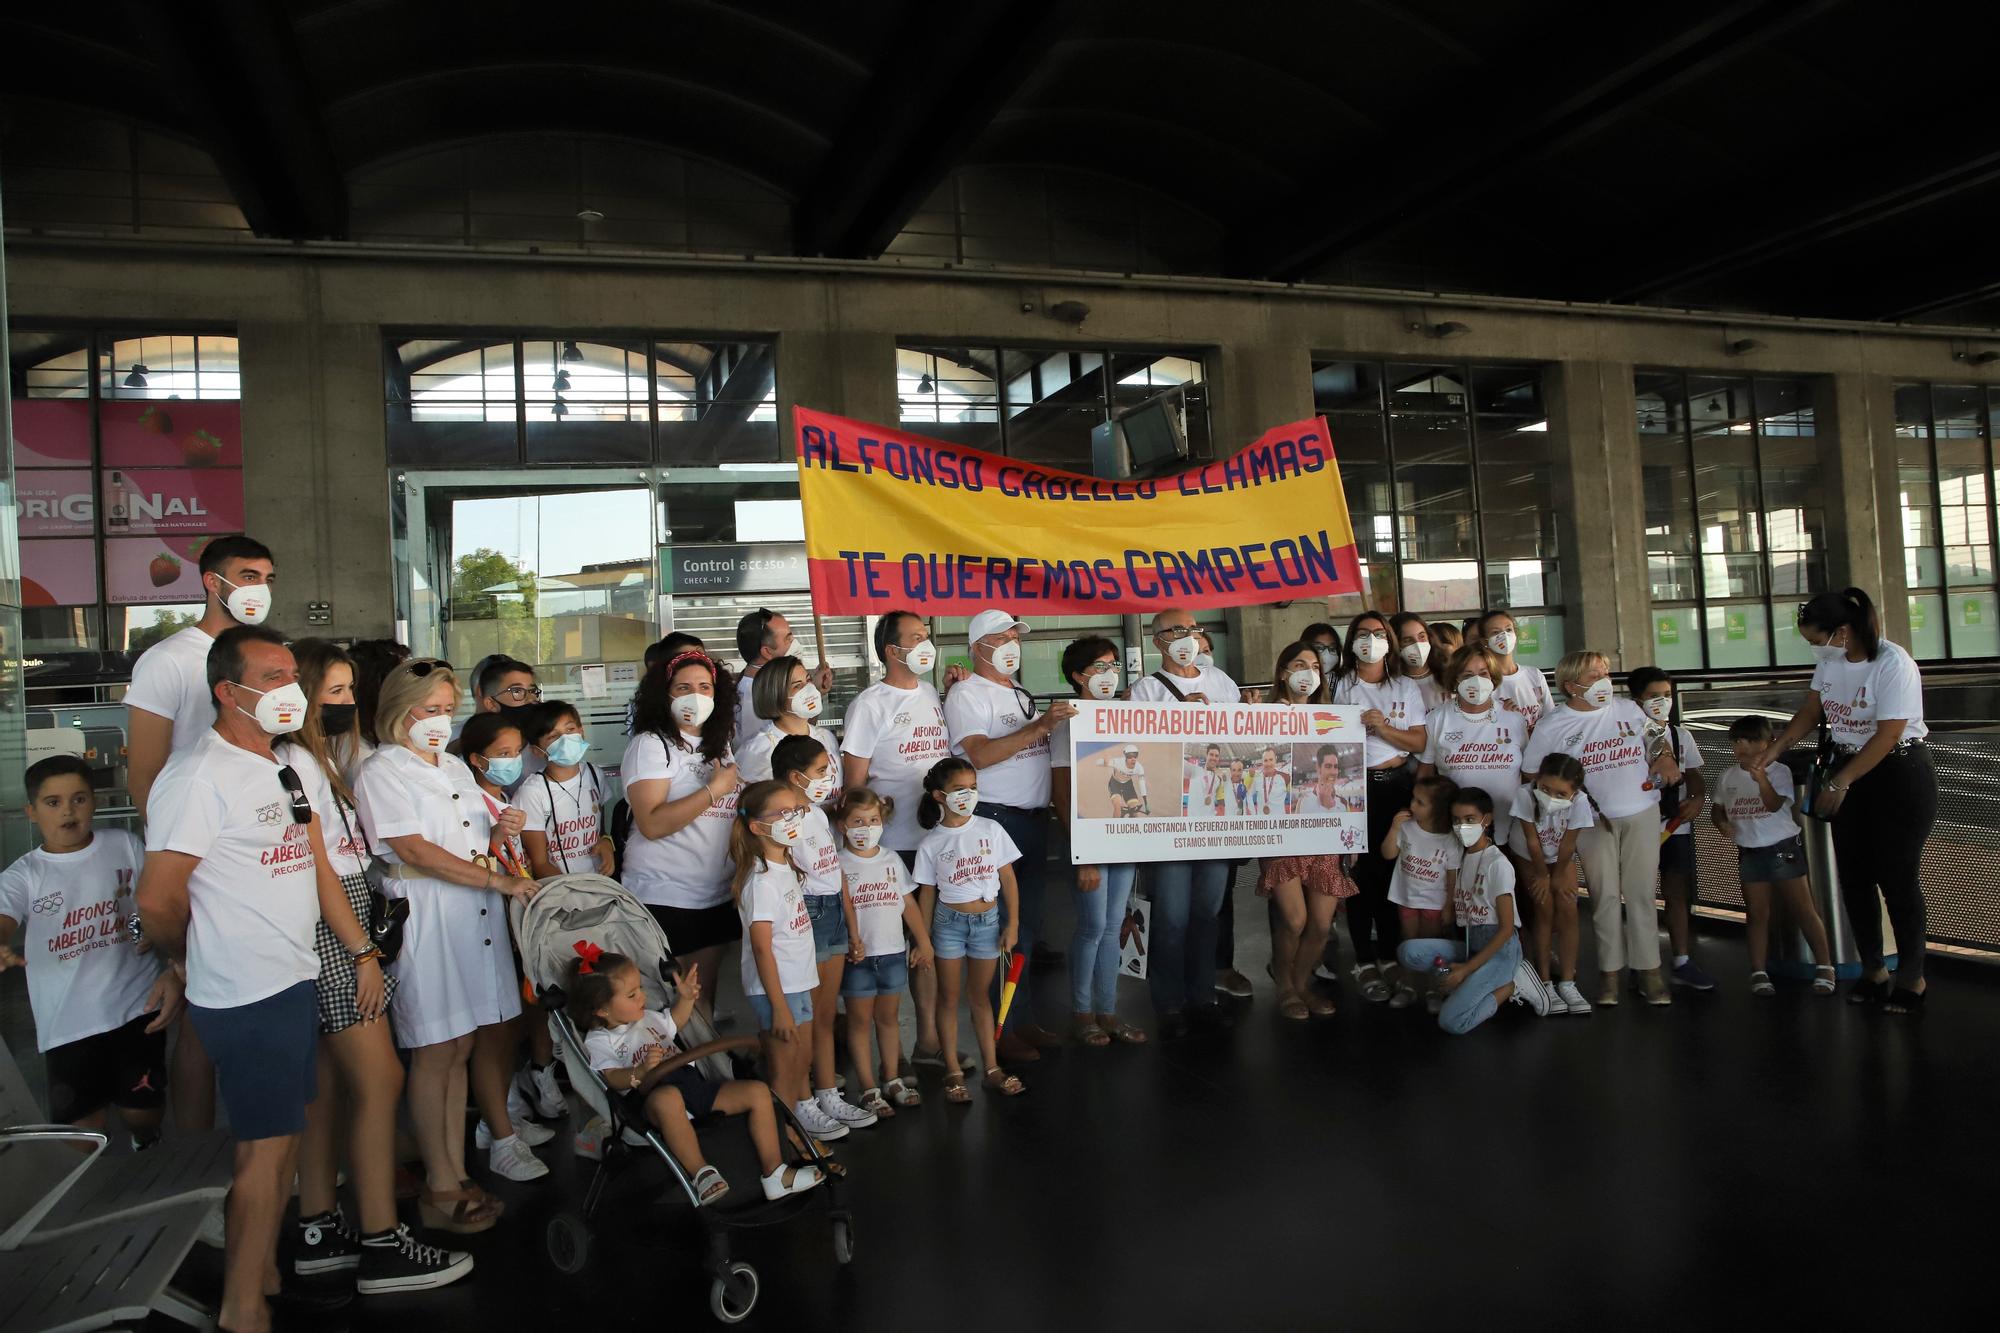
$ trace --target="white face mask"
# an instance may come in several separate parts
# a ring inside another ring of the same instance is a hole
[[[806,797],[815,804],[822,804],[831,797],[837,789],[837,780],[830,774],[821,778],[809,780],[804,790]]]
[[[1494,692],[1494,686],[1490,679],[1480,676],[1467,676],[1459,681],[1455,693],[1465,706],[1475,709],[1483,707],[1491,698]]]
[[[1503,657],[1511,655],[1514,651],[1517,641],[1517,633],[1513,630],[1501,630],[1487,636],[1485,641],[1494,653]]]
[[[933,641],[926,639],[905,650],[905,663],[911,671],[920,675],[929,673],[935,665],[937,658],[937,651]]]
[[[818,689],[808,682],[791,695],[788,704],[788,711],[794,716],[806,721],[810,721],[818,716],[823,709],[823,697]]]
[[[951,813],[960,816],[970,816],[974,811],[980,797],[976,788],[966,788],[952,791],[946,794],[944,804]]]
[[[1214,666],[1214,659],[1211,654],[1203,652],[1197,654],[1194,663],[1198,670],[1208,670]]]
[[[1303,698],[1310,696],[1320,685],[1322,678],[1320,671],[1310,668],[1303,668],[1292,671],[1287,678],[1287,684],[1294,697]]]
[[[1192,635],[1168,642],[1164,650],[1166,658],[1177,665],[1184,666],[1194,665],[1200,654],[1199,640]]]
[[[448,713],[411,719],[407,731],[410,743],[416,750],[432,753],[442,752],[450,737],[453,720]]]
[[[1428,641],[1422,641],[1404,646],[1400,651],[1402,660],[1411,668],[1422,668],[1427,662],[1432,648]]]
[[[1535,798],[1543,810],[1552,813],[1557,813],[1568,810],[1572,806],[1574,798],[1555,796],[1537,787],[1534,791]]]
[[[1829,642],[1810,646],[1815,659],[1821,662],[1836,662],[1844,659],[1846,655],[1846,647]]]
[[[236,585],[218,575],[219,581],[230,587],[231,591],[225,597],[226,610],[240,623],[248,625],[259,625],[267,618],[272,599],[270,588],[263,584]]]
[[[1388,653],[1388,639],[1384,633],[1364,633],[1355,637],[1351,644],[1356,659],[1367,664],[1374,664],[1384,661]]]
[[[1483,823],[1456,823],[1454,827],[1454,832],[1463,847],[1470,848],[1480,841],[1486,832]]]
[[[1601,677],[1582,692],[1582,698],[1594,708],[1601,708],[1606,706],[1613,700],[1614,687],[1609,677]]]
[[[1321,666],[1322,672],[1329,675],[1335,671],[1338,661],[1338,655],[1335,649],[1326,646],[1322,646],[1316,649]]]
[[[700,729],[713,712],[714,700],[711,695],[692,693],[676,697],[672,702],[671,710],[678,723],[684,728],[690,730]]]
[[[858,825],[847,827],[846,832],[847,842],[855,851],[869,851],[877,848],[883,833],[883,828],[879,825]]]
[[[1087,695],[1092,698],[1100,700],[1108,700],[1114,698],[1121,683],[1120,673],[1114,670],[1093,673],[1085,678]]]
[[[989,659],[993,667],[1003,675],[1012,676],[1018,671],[1021,661],[1021,649],[1018,642],[1008,641],[1000,644],[992,649]]]
[[[258,692],[249,686],[237,683],[236,687],[261,694],[254,711],[237,709],[256,720],[267,734],[282,735],[296,732],[303,726],[306,712],[306,701],[301,687],[295,682],[276,687],[266,692]]]
[[[806,812],[801,810],[791,812],[769,825],[768,837],[788,847],[797,845],[802,839],[806,821]]]
[[[1657,722],[1664,723],[1669,721],[1673,705],[1672,696],[1661,696],[1647,699],[1640,705],[1649,718]]]

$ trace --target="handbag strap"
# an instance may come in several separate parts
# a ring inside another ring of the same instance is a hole
[[[343,826],[343,831],[349,846],[355,849],[356,855],[362,866],[364,875],[375,859],[369,848],[362,842],[356,839],[352,828],[348,821],[346,805],[337,791],[332,794],[337,814]]]

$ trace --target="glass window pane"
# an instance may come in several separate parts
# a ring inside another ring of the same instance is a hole
[[[1725,431],[1732,426],[1748,426],[1755,416],[1754,402],[1750,381],[1742,378],[1696,374],[1688,377],[1686,405],[1688,422],[1692,432],[1697,435],[1707,432]]]
[[[1995,588],[1987,588],[1949,594],[1948,600],[1951,619],[1950,637],[1953,656],[1959,659],[2000,655],[2000,603],[1996,603]]]
[[[106,399],[239,399],[241,392],[237,339],[230,335],[156,334],[123,336],[113,334],[99,337],[99,394]]]
[[[1907,602],[1910,627],[1910,643],[1907,650],[1918,660],[1943,660],[1947,657],[1943,596],[1936,594],[1911,595]]]
[[[1539,419],[1546,418],[1541,396],[1541,373],[1539,367],[1474,367],[1471,373],[1474,410],[1479,413]]]
[[[1796,604],[1788,601],[1773,604],[1775,625],[1774,640],[1775,663],[1779,665],[1812,665],[1815,661],[1812,646],[1799,631],[1796,620]],[[1809,592],[1817,592],[1827,585],[1822,581],[1812,586]]]
[[[1486,593],[1482,606],[1512,608],[1550,605],[1560,601],[1556,562],[1552,560],[1523,559],[1503,561],[1489,561],[1487,565]]]
[[[1766,606],[1761,603],[1713,605],[1706,608],[1706,636],[1710,667],[1764,666],[1770,664],[1771,658]]]
[[[1653,660],[1658,665],[1669,670],[1700,669],[1704,664],[1697,608],[1689,606],[1669,607],[1656,605],[1652,612],[1654,641]]]
[[[1567,652],[1563,615],[1552,614],[1524,614],[1515,616],[1517,632],[1516,659],[1525,666],[1552,669]]]
[[[1464,415],[1467,407],[1466,381],[1468,377],[1465,368],[1456,366],[1420,366],[1391,364],[1384,368],[1390,410],[1395,413],[1416,412]]]
[[[1313,389],[1316,410],[1323,413],[1356,410],[1379,414],[1383,410],[1381,368],[1374,362],[1324,362],[1315,365],[1313,371]]]
[[[998,361],[998,350],[958,348],[898,348],[897,379],[901,422],[918,426],[942,426],[948,429],[922,431],[938,438],[995,452],[999,449],[999,397],[993,370]]]
[[[1422,614],[1460,610],[1482,605],[1478,565],[1471,561],[1442,562],[1438,561],[1412,562],[1406,559],[1403,568],[1404,604],[1406,609]]]
[[[648,350],[645,340],[611,343],[572,339],[529,339],[522,344],[522,369],[526,418],[532,422],[553,421],[575,423],[590,421],[643,422],[651,420]]]

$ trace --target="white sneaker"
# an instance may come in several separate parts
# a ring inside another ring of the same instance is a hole
[[[835,1120],[822,1109],[814,1099],[809,1098],[793,1104],[794,1115],[806,1132],[821,1140],[836,1140],[846,1137],[850,1132],[847,1126]]]
[[[568,1103],[556,1079],[555,1066],[552,1061],[546,1068],[537,1070],[531,1066],[520,1071],[515,1078],[515,1089],[528,1099],[537,1115],[546,1119],[563,1118],[568,1112]]]
[[[495,1141],[489,1150],[488,1160],[489,1168],[496,1174],[510,1180],[524,1182],[548,1175],[549,1167],[534,1155],[526,1143],[517,1135],[507,1139]]]
[[[836,1121],[853,1128],[867,1127],[876,1123],[878,1118],[875,1113],[847,1102],[834,1090],[823,1090],[817,1094],[817,1104],[826,1114]]]
[[[1573,980],[1566,980],[1559,983],[1557,989],[1560,996],[1567,1004],[1567,1013],[1574,1015],[1589,1015],[1593,1008]]]
[[[1551,983],[1544,981],[1542,985],[1548,1001],[1548,1015],[1552,1016],[1567,1014],[1569,1010],[1568,1002],[1560,994],[1556,987]]]
[[[522,1087],[518,1078],[510,1081],[507,1098],[507,1107],[509,1119],[514,1122],[517,1128],[534,1121],[539,1113],[535,1098]],[[531,1143],[545,1141],[528,1136]]]
[[[529,1147],[536,1147],[547,1143],[555,1137],[555,1131],[523,1117],[513,1119],[515,1134]],[[475,1146],[480,1149],[488,1149],[495,1143],[489,1127],[482,1119],[475,1129]],[[514,1112],[510,1106],[510,1116]]]
[[[1524,958],[1517,965],[1513,980],[1515,989],[1512,1001],[1529,1006],[1538,1017],[1547,1015],[1550,1011],[1550,998],[1541,980]]]
[[[1340,975],[1323,962],[1316,966],[1313,974],[1315,978],[1328,982],[1338,984],[1341,980]]]

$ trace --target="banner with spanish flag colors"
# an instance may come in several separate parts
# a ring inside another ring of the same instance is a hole
[[[929,614],[971,614],[993,605],[1018,613],[1141,613],[1165,607],[1213,608],[1362,592],[1357,556],[1329,431],[1321,418],[1276,427],[1231,457],[1167,478],[1119,482],[1058,470],[800,407],[795,411],[797,456],[813,604],[825,614],[869,615],[905,607]]]

